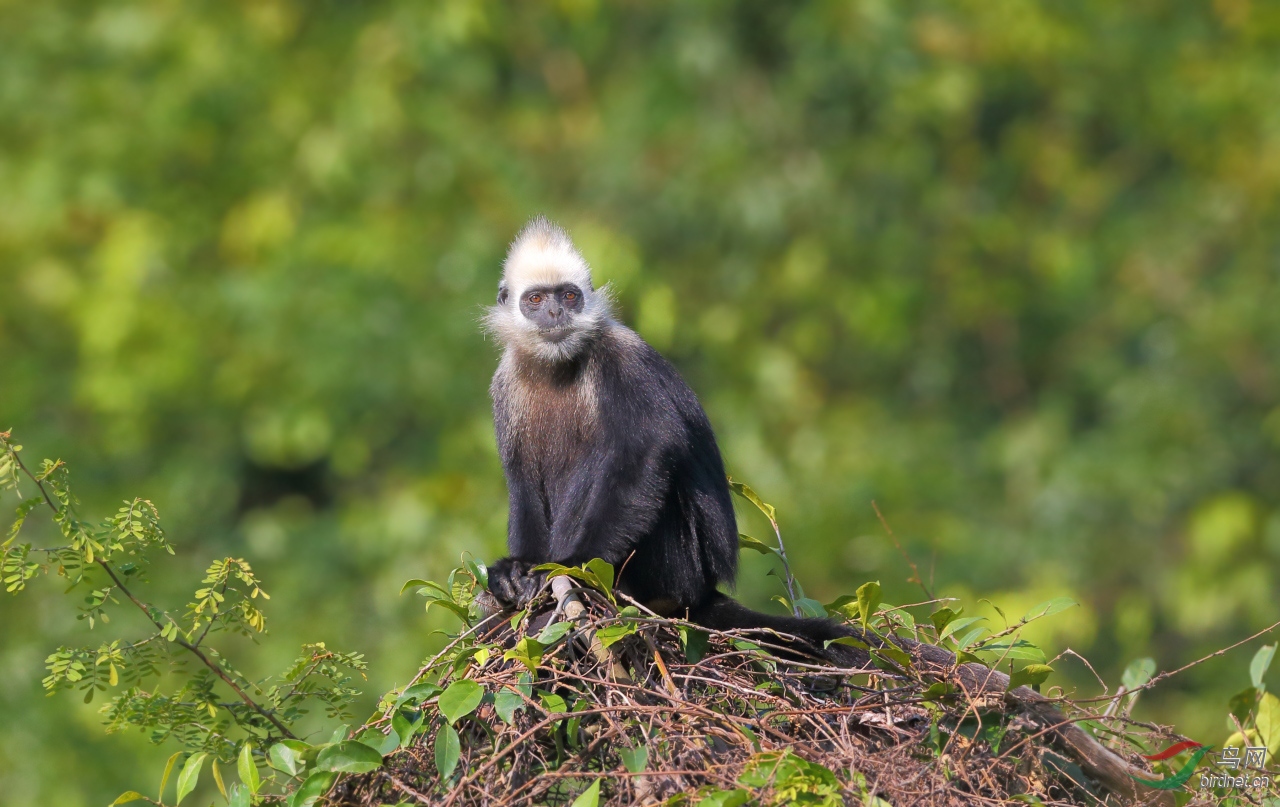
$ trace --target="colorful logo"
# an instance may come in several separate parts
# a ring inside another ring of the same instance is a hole
[[[1195,749],[1187,763],[1174,775],[1160,780],[1150,780],[1130,774],[1131,778],[1151,788],[1162,790],[1174,790],[1182,788],[1191,777],[1201,760],[1213,748],[1190,740],[1176,743],[1160,752],[1149,755],[1142,755],[1146,759],[1152,761],[1162,761],[1170,759],[1189,749]]]

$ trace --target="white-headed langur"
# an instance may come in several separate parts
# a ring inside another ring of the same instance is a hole
[[[829,621],[776,616],[751,611],[717,590],[717,585],[733,586],[737,566],[738,532],[722,459],[710,423],[696,396],[669,363],[633,331],[613,319],[607,288],[596,289],[588,266],[563,229],[539,217],[524,227],[509,249],[497,298],[486,322],[505,347],[491,386],[497,441],[509,491],[508,553],[489,568],[489,591],[506,606],[520,606],[537,593],[545,578],[532,568],[549,561],[571,566],[601,557],[620,571],[618,587],[660,614],[685,618],[713,629],[766,628],[804,638],[809,650],[840,664],[867,658],[842,645],[823,651],[823,641],[855,632]]]
[[[1007,693],[1008,676],[976,663],[961,663],[946,649],[891,635],[885,638],[831,621],[768,615],[749,610],[716,589],[733,585],[737,566],[738,536],[726,475],[711,426],[696,397],[672,366],[638,335],[612,318],[607,289],[595,289],[589,267],[563,230],[540,217],[524,227],[509,249],[496,303],[486,321],[505,347],[491,386],[498,446],[509,490],[508,556],[489,567],[489,592],[508,607],[523,605],[540,590],[545,577],[533,568],[548,561],[573,566],[600,557],[620,571],[616,586],[660,614],[685,618],[713,629],[767,629],[799,638],[799,645],[778,636],[775,643],[846,666],[868,664],[867,650],[825,642],[841,636],[856,636],[872,647],[891,641],[908,651],[918,669],[960,683],[969,698],[982,691],[1018,703],[1067,748],[1087,772],[1118,793],[1149,795],[1155,792],[1136,784],[1128,764],[1058,712],[1046,698],[1024,686]]]

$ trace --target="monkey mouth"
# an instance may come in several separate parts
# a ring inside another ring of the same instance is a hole
[[[545,341],[558,344],[570,337],[574,329],[568,325],[547,329],[540,330],[540,337]]]

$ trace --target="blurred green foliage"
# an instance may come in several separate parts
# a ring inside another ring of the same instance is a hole
[[[371,697],[408,678],[442,624],[396,593],[406,576],[441,576],[465,550],[487,559],[502,553],[506,504],[484,391],[496,357],[476,323],[493,294],[506,242],[529,216],[542,211],[569,227],[599,276],[617,288],[622,316],[677,363],[707,405],[731,471],[777,504],[796,574],[820,600],[879,577],[891,602],[919,598],[870,505],[876,499],[906,549],[943,593],[990,597],[1011,613],[1060,594],[1085,604],[1054,619],[1046,645],[1081,650],[1109,680],[1139,655],[1168,669],[1277,619],[1280,517],[1280,7],[1258,2],[995,0],[698,3],[226,2],[0,3],[0,428],[13,426],[33,455],[71,459],[88,511],[139,495],[154,499],[196,580],[202,557],[243,554],[275,595],[272,647],[317,640],[369,653]],[[40,696],[41,659],[85,630],[33,596],[0,600],[0,802],[93,805],[155,777],[164,757],[138,736],[104,738],[92,708]],[[1222,659],[1166,683],[1138,711],[1217,742],[1226,697],[1246,684],[1242,660]],[[777,589],[748,558],[742,594],[760,604]],[[747,531],[769,531],[744,510]]]

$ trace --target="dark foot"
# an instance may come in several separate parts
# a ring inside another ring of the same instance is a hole
[[[542,588],[546,578],[545,572],[533,572],[534,563],[504,557],[488,567],[488,591],[507,608],[519,608],[528,603]]]

